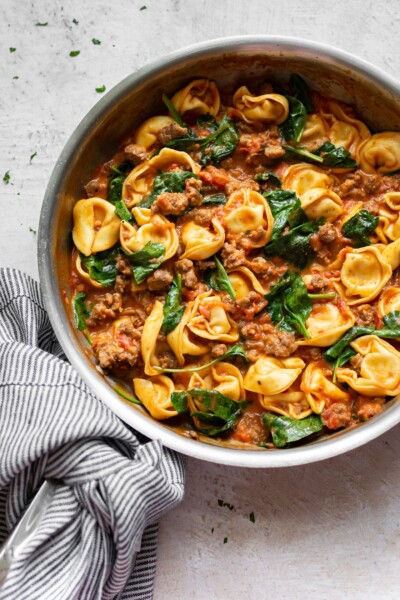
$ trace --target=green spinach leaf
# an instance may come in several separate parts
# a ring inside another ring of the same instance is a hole
[[[204,279],[208,286],[217,291],[223,291],[227,292],[232,299],[236,300],[236,294],[226,271],[221,262],[215,256],[216,269],[211,269],[206,272]]]
[[[255,175],[254,179],[259,182],[262,183],[268,183],[270,182],[278,187],[281,187],[282,183],[281,179],[273,172],[269,171],[261,173],[259,173]]]
[[[372,215],[369,211],[362,209],[356,213],[356,214],[343,224],[342,231],[345,236],[353,240],[356,248],[370,245],[371,242],[368,236],[374,232],[379,222],[379,218]]]
[[[310,245],[310,240],[311,236],[317,233],[320,226],[324,223],[324,219],[320,219],[315,221],[309,221],[294,227],[291,231],[269,243],[268,245],[264,247],[264,251],[267,256],[279,256],[301,269],[305,268],[309,260],[314,256],[314,252]]]
[[[197,430],[209,436],[214,436],[222,434],[230,430],[242,413],[244,408],[249,404],[246,402],[236,402],[223,394],[216,390],[207,390],[200,388],[196,388],[183,392],[176,392],[171,395],[171,400],[177,412],[183,411],[186,402],[182,394],[190,395],[197,409],[190,414]]]
[[[271,242],[277,239],[280,235],[284,228],[288,225],[292,228],[307,220],[304,212],[301,208],[301,203],[295,192],[284,190],[277,190],[265,193],[264,196],[267,200],[270,206],[272,214],[274,218],[274,222],[272,234],[270,241]]]
[[[107,200],[116,206],[115,213],[120,219],[128,221],[133,219],[132,215],[122,198],[122,191],[124,182],[127,176],[132,169],[132,163],[129,161],[124,161],[118,168],[114,167],[113,169],[115,176],[109,179]]]
[[[285,122],[280,126],[281,132],[285,140],[299,142],[302,136],[305,126],[307,118],[307,112],[305,107],[299,99],[293,96],[287,95],[286,97],[289,103],[289,115]]]
[[[185,124],[182,119],[179,113],[172,102],[165,93],[162,96],[162,100],[166,106],[170,113],[172,118],[182,127],[185,127]]]
[[[146,195],[138,205],[138,206],[144,208],[150,208],[158,196],[162,193],[168,192],[183,193],[185,189],[185,184],[187,179],[194,178],[198,179],[197,175],[190,171],[172,171],[170,172],[161,173],[154,178],[153,187],[151,192],[147,197]]]
[[[289,84],[291,91],[292,96],[298,98],[304,106],[308,114],[315,112],[315,109],[311,99],[309,89],[305,81],[300,75],[296,74],[292,74],[289,80]]]
[[[306,327],[306,321],[312,310],[312,304],[307,293],[307,289],[301,276],[289,270],[287,270],[281,278],[270,290],[265,296],[268,304],[266,309],[274,325],[278,325],[279,329],[291,332],[297,332],[306,338],[310,337]]]
[[[182,303],[182,277],[179,273],[173,280],[169,291],[166,297],[164,308],[164,317],[162,327],[165,334],[167,334],[176,328],[182,317],[185,309]]]
[[[298,441],[322,430],[323,426],[322,421],[320,416],[315,414],[300,420],[298,420],[285,416],[275,415],[267,412],[263,417],[264,422],[270,431],[274,445],[279,448],[285,447],[287,444]]]
[[[118,270],[115,263],[117,255],[122,251],[119,247],[111,250],[108,250],[87,256],[80,253],[81,262],[87,270],[90,277],[101,284],[106,287],[113,285],[118,274]]]
[[[155,260],[162,257],[165,253],[165,247],[163,244],[148,241],[142,249],[131,254],[126,254],[131,264],[134,278],[137,284],[139,285],[144,282],[151,273],[160,266],[161,263]]]
[[[209,196],[204,198],[202,204],[203,205],[222,205],[226,204],[227,200],[227,197],[223,194],[214,194],[216,195]]]
[[[351,156],[350,152],[343,147],[336,147],[330,142],[325,142],[322,146],[315,151],[315,154],[323,158],[323,164],[326,166],[339,168],[357,168],[357,163]]]
[[[86,305],[85,301],[86,297],[86,293],[82,292],[76,294],[73,301],[73,306],[75,319],[77,326],[78,330],[86,330],[86,319],[90,316],[91,312]]]
[[[217,129],[206,138],[202,140],[201,145],[203,152],[200,162],[203,166],[211,163],[217,165],[222,161],[230,156],[234,152],[239,141],[239,133],[236,124],[225,114],[221,120]]]

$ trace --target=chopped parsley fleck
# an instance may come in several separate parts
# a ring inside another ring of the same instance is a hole
[[[250,521],[253,523],[255,523],[255,517],[254,512],[251,512],[249,516]]]
[[[79,21],[78,20],[74,18],[73,21],[72,19],[73,24],[78,25],[79,23]]]
[[[142,5],[144,6],[140,7],[140,11],[142,11],[147,9],[147,6],[146,5]]]
[[[16,52],[16,48],[12,47],[9,48],[10,53],[12,53]]]
[[[19,76],[13,76],[12,79],[17,80],[15,79],[19,79]]]
[[[35,236],[37,233],[37,231],[30,227],[29,226],[29,231],[33,233]]]
[[[234,505],[228,503],[221,499],[218,499],[218,506],[222,507],[226,507],[231,511],[235,510],[235,509]]]
[[[226,544],[228,541],[228,537],[224,537],[223,543]]]
[[[32,154],[31,155],[29,160],[30,160],[31,163],[33,159],[37,156],[37,152],[36,151]]]
[[[214,531],[214,528],[215,527],[211,528],[211,532],[213,535]]]
[[[100,86],[102,87],[95,88],[96,92],[98,93],[102,93],[106,90],[106,86],[104,85]]]
[[[44,27],[48,25],[48,22],[38,22],[34,24],[37,26]]]
[[[92,38],[92,43],[95,45],[100,45],[101,43],[101,41],[95,38]]]
[[[11,178],[10,173],[10,171],[8,171],[4,174],[3,178],[3,182],[6,184],[9,184]]]
[[[69,54],[70,57],[75,57],[79,55],[80,53],[80,51],[78,50],[73,50],[75,51],[71,51]]]

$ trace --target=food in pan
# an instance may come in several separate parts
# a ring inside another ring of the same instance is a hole
[[[71,285],[77,326],[88,338],[99,369],[121,382],[115,389],[131,401],[141,405],[156,419],[168,421],[193,438],[221,440],[246,448],[285,447],[361,423],[380,413],[385,403],[400,395],[400,285],[397,274],[400,261],[400,132],[373,132],[347,105],[314,92],[299,75],[292,75],[287,83],[251,82],[236,89],[220,89],[209,79],[195,79],[169,98],[164,94],[165,114],[150,117],[138,127],[109,161],[100,167],[85,187],[87,197],[76,202],[73,213]]]

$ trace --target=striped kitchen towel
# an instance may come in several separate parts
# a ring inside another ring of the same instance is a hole
[[[52,330],[41,300],[39,286],[31,278],[11,269],[0,269],[0,545],[19,519],[44,478],[58,481],[52,501],[34,537],[15,562],[0,591],[0,600],[32,600],[151,599],[156,560],[157,521],[161,515],[179,503],[183,496],[184,470],[181,457],[162,447],[159,441],[147,441],[117,418],[87,387],[65,358]]]

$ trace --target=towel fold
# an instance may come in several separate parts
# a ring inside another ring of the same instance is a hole
[[[34,537],[15,562],[0,592],[0,599],[36,600],[151,599],[156,562],[157,522],[161,515],[180,502],[183,496],[184,469],[181,457],[163,447],[159,441],[148,441],[117,418],[88,388],[75,370],[66,360],[53,332],[42,304],[39,287],[30,277],[12,269],[0,269],[0,545],[12,529],[45,478],[57,481],[56,493]]]

